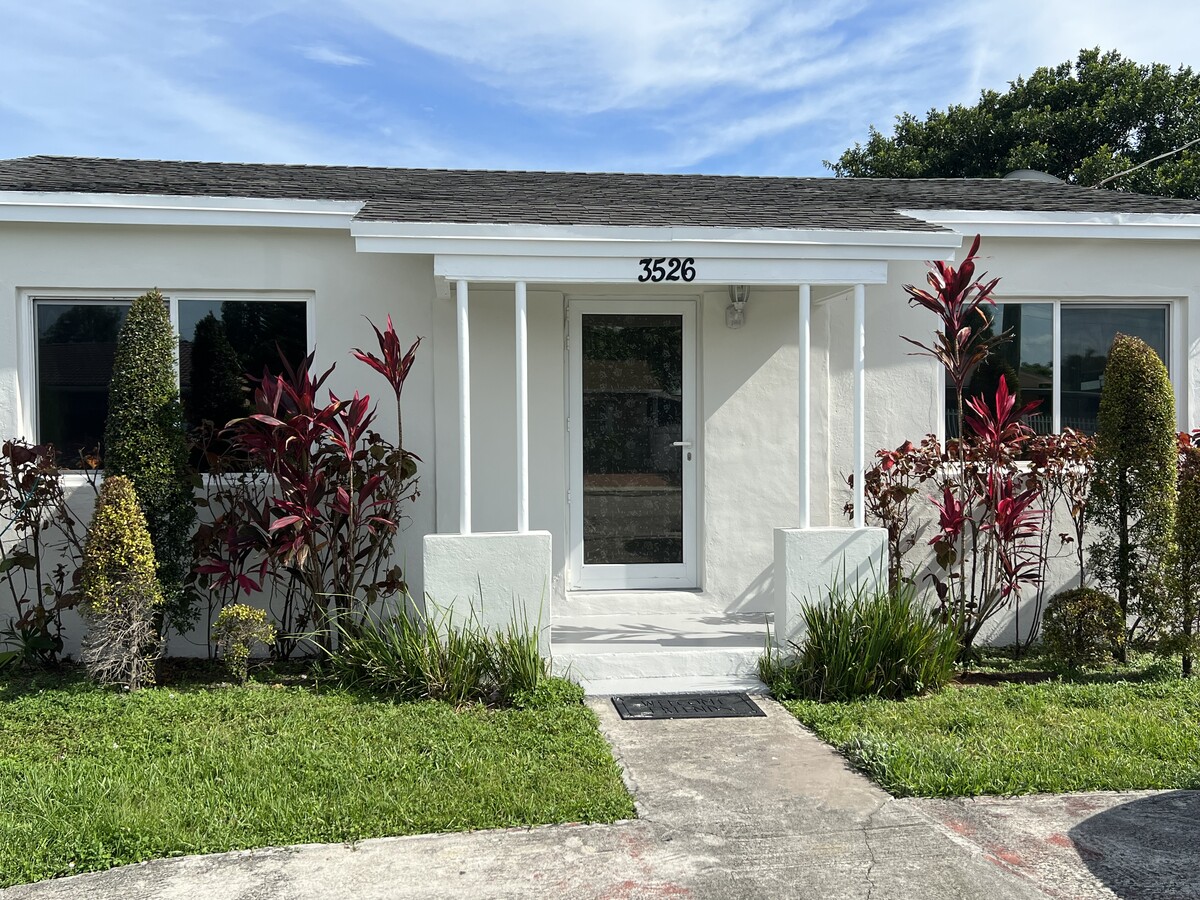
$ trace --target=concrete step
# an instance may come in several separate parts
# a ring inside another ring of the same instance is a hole
[[[766,618],[763,614],[617,615],[563,617],[556,613],[550,637],[555,671],[579,681],[591,695],[614,692],[667,693],[694,690],[762,689],[757,679],[757,665],[766,645]]]
[[[622,590],[618,591],[569,591],[564,600],[555,602],[554,615],[556,620],[561,617],[572,618],[583,616],[634,615],[720,615],[725,613],[725,604],[714,595],[701,591]]]

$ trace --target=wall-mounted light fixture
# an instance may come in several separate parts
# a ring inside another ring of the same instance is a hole
[[[749,293],[748,286],[729,285],[730,304],[726,310],[726,324],[728,328],[737,329],[743,326],[745,322],[745,308],[747,304]]]

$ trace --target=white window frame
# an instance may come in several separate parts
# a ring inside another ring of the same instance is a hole
[[[146,293],[146,289],[107,289],[39,288],[19,290],[18,295],[17,324],[18,328],[18,414],[20,429],[36,443],[40,440],[40,424],[38,420],[38,367],[37,362],[38,342],[35,307],[38,302],[64,305],[75,303],[129,303]],[[231,290],[218,291],[181,289],[161,292],[168,305],[170,322],[176,337],[176,380],[179,380],[178,357],[179,301],[296,302],[305,304],[307,347],[310,353],[316,345],[315,293],[311,291]]]
[[[994,299],[997,304],[1051,304],[1052,311],[1052,433],[1061,433],[1061,375],[1062,357],[1060,337],[1061,333],[1061,312],[1064,307],[1126,307],[1149,306],[1167,309],[1167,324],[1168,374],[1175,392],[1177,428],[1186,429],[1188,402],[1187,356],[1183,323],[1188,299],[1179,295],[1118,297],[1083,294],[1073,295],[1063,294],[1053,295],[1000,295]],[[936,433],[940,441],[946,441],[947,393],[949,388],[945,370],[939,366]]]

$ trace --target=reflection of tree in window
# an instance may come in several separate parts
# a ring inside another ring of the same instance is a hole
[[[42,337],[45,342],[53,344],[72,343],[98,343],[115,344],[125,315],[126,307],[103,304],[84,303],[65,307],[50,305],[41,308],[52,313],[58,309],[64,309],[46,328],[42,329]]]
[[[249,410],[249,386],[245,376],[246,370],[241,358],[228,339],[224,324],[210,312],[196,325],[190,347],[190,360],[181,360],[181,364],[190,364],[190,386],[201,386],[200,390],[193,389],[188,392],[185,405],[189,423],[196,425],[209,420],[218,430],[231,420],[246,415]]]
[[[295,302],[262,302],[224,301],[220,307],[220,316],[230,343],[242,360],[246,372],[260,376],[264,367],[273,372],[280,371],[280,353],[292,364],[297,364],[308,351],[307,342],[305,305]]]

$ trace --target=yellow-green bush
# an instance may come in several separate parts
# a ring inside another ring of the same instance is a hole
[[[92,677],[101,682],[120,684],[131,690],[154,682],[154,663],[161,650],[155,619],[165,600],[157,579],[154,550],[133,484],[126,477],[112,476],[103,481],[85,543],[81,571],[81,607],[88,629],[81,646],[81,658]]]
[[[216,641],[217,649],[232,677],[239,683],[245,683],[248,673],[248,664],[252,647],[256,643],[261,643],[269,647],[274,643],[277,633],[275,627],[267,621],[267,615],[265,610],[238,603],[224,607],[218,615],[213,627],[213,635]]]

